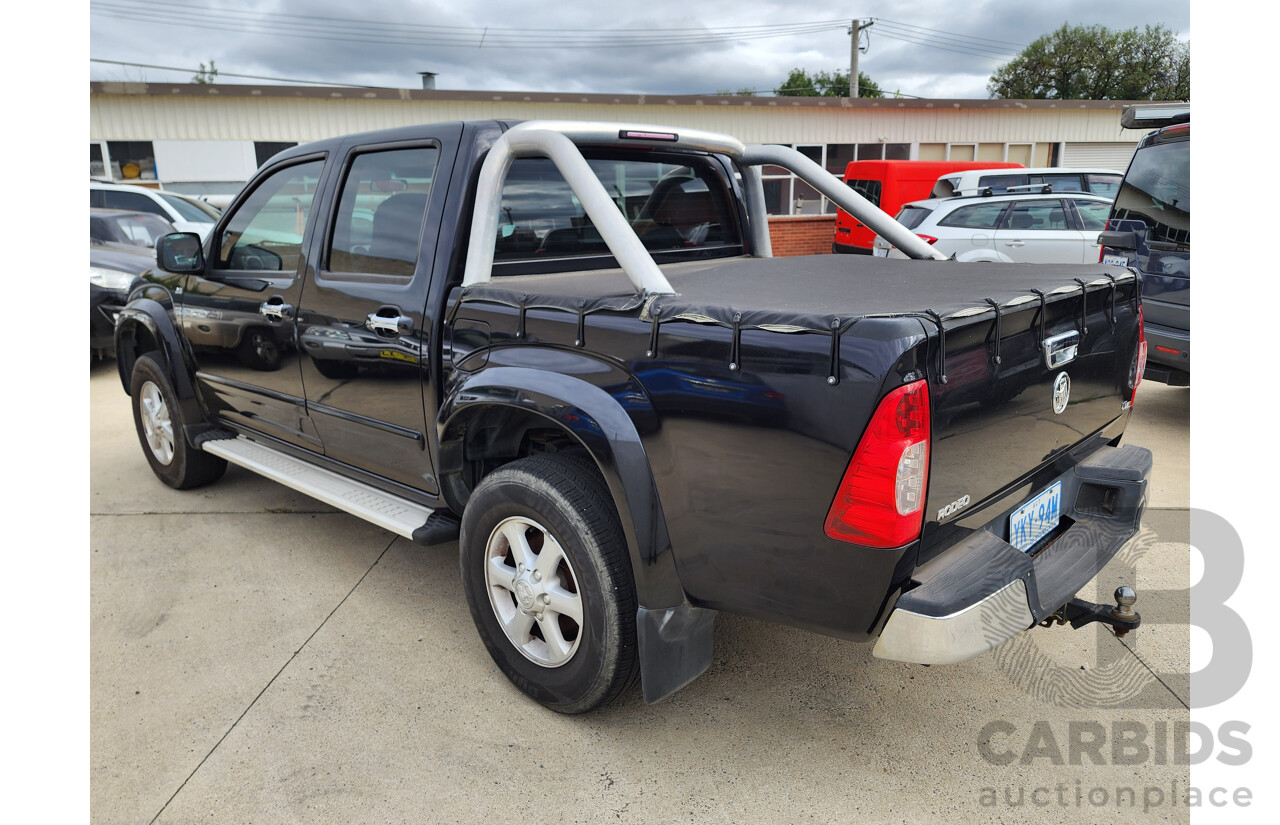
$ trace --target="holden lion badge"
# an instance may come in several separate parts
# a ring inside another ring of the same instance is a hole
[[[1053,387],[1053,409],[1056,414],[1061,414],[1066,408],[1068,404],[1070,392],[1071,382],[1068,375],[1065,371],[1060,373],[1056,378]]]

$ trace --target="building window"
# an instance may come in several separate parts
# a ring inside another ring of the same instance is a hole
[[[784,168],[775,166],[763,166],[762,171],[767,212],[771,215],[806,215],[835,214],[838,207],[810,185]],[[836,178],[842,181],[848,162],[868,160],[906,160],[910,158],[911,144],[907,143],[878,143],[853,144],[795,145],[796,150],[824,168]]]
[[[138,180],[154,180],[158,179],[155,163],[153,147],[151,141],[107,141],[107,151],[110,161],[112,179],[129,181]]]
[[[276,154],[287,149],[297,146],[298,142],[279,142],[255,141],[254,144],[256,161],[259,168],[264,165],[267,161]]]
[[[947,145],[947,153],[946,160],[971,162],[977,160],[977,144],[973,143],[953,143]]]
[[[106,168],[104,159],[103,148],[100,142],[90,142],[90,178],[104,179],[106,176]]]

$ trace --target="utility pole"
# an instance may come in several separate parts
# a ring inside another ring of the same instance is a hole
[[[860,36],[862,31],[874,25],[874,20],[868,20],[864,23],[859,19],[853,19],[848,31],[851,36],[850,79],[850,96],[856,99],[859,95],[859,66]]]

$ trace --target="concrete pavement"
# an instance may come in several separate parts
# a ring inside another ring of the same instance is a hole
[[[972,663],[930,668],[875,660],[869,647],[729,615],[717,618],[715,660],[707,674],[662,704],[645,706],[636,690],[594,715],[563,718],[526,699],[495,669],[474,630],[458,581],[456,544],[424,549],[235,467],[215,486],[182,494],[155,480],[144,461],[112,362],[91,373],[91,804],[94,823],[479,822],[962,822],[1188,821],[1188,808],[1168,802],[1188,781],[1188,767],[1111,751],[1113,733],[1142,727],[1154,747],[1158,724],[1187,720],[1187,626],[1188,390],[1144,384],[1127,441],[1151,447],[1157,456],[1148,527],[1121,555],[1136,577],[1147,622],[1124,645],[1103,631],[1037,630]],[[1099,601],[1115,587],[1110,567],[1097,585]],[[1101,729],[1107,744],[1087,748]]]

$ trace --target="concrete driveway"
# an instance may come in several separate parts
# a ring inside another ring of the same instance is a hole
[[[602,711],[580,717],[560,717],[525,698],[495,668],[476,635],[460,588],[456,544],[424,549],[235,467],[212,487],[184,493],[164,487],[147,469],[112,361],[91,371],[91,804],[94,823],[617,822],[986,822],[1187,821],[1188,767],[1176,760],[1175,726],[1188,720],[1188,390],[1144,383],[1127,441],[1153,448],[1157,460],[1146,530],[1117,557],[1134,572],[1105,571],[1094,598],[1104,600],[1121,580],[1137,584],[1145,625],[1122,642],[1102,630],[1037,629],[970,663],[934,668],[879,661],[866,646],[723,614],[717,620],[714,664],[702,678],[663,703],[646,707],[636,690]]]

